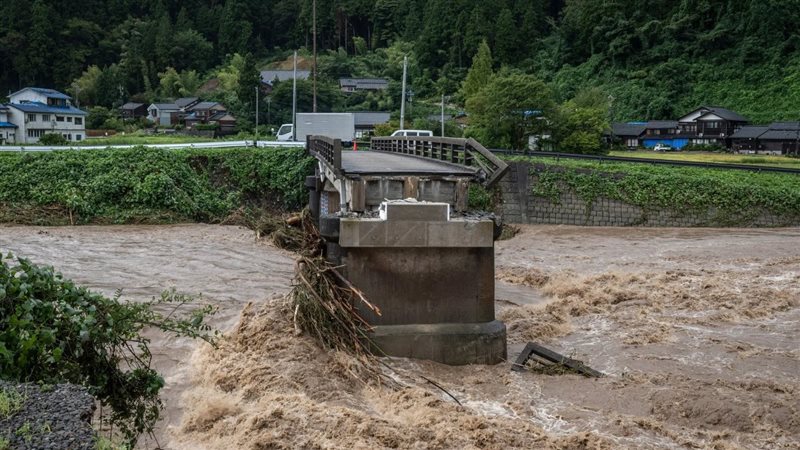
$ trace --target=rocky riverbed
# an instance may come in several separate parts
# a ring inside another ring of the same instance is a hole
[[[0,415],[0,447],[15,450],[95,450],[95,439],[91,421],[95,406],[94,398],[82,387],[65,384],[51,385],[40,385],[25,383],[13,383],[0,380],[0,395],[6,401],[10,400],[12,405],[7,416]]]

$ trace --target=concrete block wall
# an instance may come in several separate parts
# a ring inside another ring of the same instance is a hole
[[[752,227],[800,226],[800,217],[789,218],[776,215],[768,211],[753,212],[745,212],[739,217],[728,217],[728,220],[722,221],[715,210],[698,211],[655,208],[644,209],[638,206],[607,198],[598,198],[590,205],[565,184],[558,185],[560,193],[557,203],[548,198],[534,196],[533,189],[538,180],[538,175],[545,167],[525,162],[509,163],[510,170],[499,184],[502,194],[502,205],[497,206],[497,212],[501,213],[505,223],[538,224],[556,224],[590,226],[636,226],[659,227],[725,227],[729,226]]]

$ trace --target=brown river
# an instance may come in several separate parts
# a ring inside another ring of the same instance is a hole
[[[82,284],[109,295],[122,288],[123,300],[146,300],[171,287],[220,307],[213,324],[228,334],[218,348],[151,333],[155,364],[166,378],[164,417],[154,439],[142,439],[138,447],[175,449],[364,448],[464,449],[471,448],[635,448],[800,449],[800,230],[582,228],[555,226],[525,226],[515,238],[497,243],[497,315],[509,329],[509,358],[514,359],[527,341],[534,341],[583,361],[608,376],[600,379],[510,371],[510,365],[451,367],[421,361],[390,359],[386,370],[403,388],[391,388],[353,380],[357,367],[348,355],[324,352],[293,329],[292,312],[282,297],[290,290],[294,262],[292,254],[255,241],[252,231],[237,227],[182,225],[91,227],[0,227],[0,249],[52,266]],[[460,401],[459,405],[425,379],[433,380]]]

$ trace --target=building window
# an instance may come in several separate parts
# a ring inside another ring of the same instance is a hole
[[[57,114],[56,119],[57,122],[62,122],[64,121],[64,117],[62,116],[58,116]]]
[[[69,116],[67,118],[67,122],[71,122],[70,123],[73,121],[73,117]]]
[[[80,134],[76,134],[75,136],[75,140],[77,141],[81,141],[82,139],[82,135]]]
[[[48,114],[43,114],[41,117],[41,118],[43,122],[47,122],[50,121],[50,115]]]
[[[38,138],[44,135],[46,131],[47,130],[35,129],[27,129],[27,134],[29,138]]]
[[[31,122],[35,122],[36,120],[36,115],[34,114],[28,114],[28,121]]]
[[[83,121],[81,117],[76,117],[74,122],[76,126],[77,125],[82,125],[83,123]]]

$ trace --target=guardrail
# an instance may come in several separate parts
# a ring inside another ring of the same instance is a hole
[[[478,176],[481,183],[487,187],[493,186],[508,170],[508,165],[472,138],[466,139],[442,137],[401,137],[373,137],[370,142],[370,150],[386,152],[419,157],[457,164],[478,169]]]
[[[503,149],[491,149],[491,153],[503,155],[545,157],[558,159],[562,158],[567,159],[580,159],[597,161],[601,163],[606,162],[619,162],[658,165],[694,167],[728,170],[741,170],[757,172],[766,172],[781,173],[800,174],[800,169],[785,168],[768,166],[761,166],[741,164],[717,163],[710,163],[660,159],[639,158],[595,155],[572,154],[566,153],[531,151],[518,151]]]
[[[309,154],[325,162],[337,176],[342,175],[342,145],[340,139],[334,139],[327,136],[313,135],[309,135],[305,145]]]
[[[242,141],[202,142],[194,143],[166,144],[108,145],[57,146],[0,146],[0,152],[46,152],[55,151],[88,150],[125,149],[140,147],[167,149],[176,149],[193,148],[200,149],[247,147],[254,146],[254,141],[250,140],[244,140]],[[258,141],[257,146],[263,148],[294,147],[303,147],[307,144],[303,142],[269,141]]]

